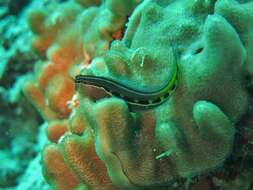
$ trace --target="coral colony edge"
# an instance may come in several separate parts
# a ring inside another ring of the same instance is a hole
[[[253,189],[253,49],[253,0],[79,0],[25,1],[5,0],[0,5],[1,52],[0,63],[0,95],[1,100],[0,131],[5,134],[0,142],[0,162],[18,166],[13,168],[8,164],[0,165],[0,189],[37,190],[216,190],[249,190]]]

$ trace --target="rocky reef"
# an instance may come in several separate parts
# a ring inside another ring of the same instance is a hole
[[[23,29],[32,33],[22,33],[20,38],[29,41],[27,50],[19,55],[10,54],[18,60],[16,64],[29,60],[29,66],[25,70],[16,72],[8,70],[10,64],[6,61],[2,75],[3,95],[15,88],[11,85],[18,73],[20,83],[16,82],[21,99],[16,99],[15,104],[22,108],[32,105],[39,113],[25,115],[24,120],[33,122],[33,146],[45,147],[36,149],[32,152],[37,155],[30,163],[26,173],[19,179],[31,178],[33,168],[39,167],[41,158],[43,176],[52,189],[65,190],[104,189],[104,190],[129,189],[161,190],[166,189],[191,189],[195,190],[212,189],[239,189],[248,190],[253,188],[253,116],[252,112],[253,46],[253,1],[233,0],[127,0],[73,0],[67,1],[24,2],[21,13],[16,9],[9,14],[24,14],[30,28]],[[77,83],[76,76],[93,76],[98,82],[92,85]],[[141,99],[133,95],[136,92],[154,92],[158,99],[150,100],[148,95]],[[162,102],[152,108],[142,109],[144,104],[151,105],[157,102]],[[173,91],[166,92],[161,89],[168,83]],[[22,184],[19,188],[27,189],[31,186]],[[107,78],[111,85],[105,85]],[[43,183],[40,189],[48,187]],[[133,104],[137,109],[130,109]]]

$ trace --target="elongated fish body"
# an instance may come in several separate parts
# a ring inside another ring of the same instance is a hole
[[[141,91],[137,89],[133,89],[133,88],[126,85],[105,77],[100,76],[84,75],[77,75],[75,78],[76,89],[77,87],[78,89],[80,84],[85,85],[93,86],[97,88],[101,88],[108,94],[122,99],[128,104],[129,110],[133,112],[142,111],[153,108],[160,105],[166,101],[172,94],[175,90],[178,82],[178,68],[176,64],[174,64],[174,70],[171,77],[168,80],[165,85],[156,91]]]

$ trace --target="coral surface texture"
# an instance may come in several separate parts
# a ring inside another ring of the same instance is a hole
[[[28,105],[32,104],[39,114],[36,125],[44,122],[43,129],[48,141],[44,140],[44,147],[29,167],[35,167],[41,163],[43,176],[52,189],[59,190],[179,190],[187,189],[198,190],[220,189],[227,190],[253,190],[253,119],[252,108],[253,79],[253,0],[247,0],[74,0],[64,1],[26,1],[23,7],[28,6],[26,17],[31,36],[26,38],[30,43],[29,56],[21,59],[29,61],[31,65],[23,76],[20,92]],[[3,77],[8,69],[4,69],[0,73]],[[16,8],[12,14],[18,14]],[[246,170],[244,164],[249,164]]]

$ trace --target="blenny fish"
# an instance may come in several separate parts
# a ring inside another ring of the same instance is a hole
[[[171,46],[172,53],[170,66],[174,67],[172,68],[172,73],[168,77],[164,85],[157,90],[151,91],[145,91],[139,90],[122,83],[106,77],[101,76],[85,75],[76,75],[75,80],[76,90],[78,90],[80,84],[86,85],[98,88],[102,88],[108,95],[117,97],[123,99],[127,104],[130,111],[134,112],[141,111],[153,108],[160,105],[166,101],[172,94],[175,90],[177,86],[178,82],[179,68],[178,70],[177,58],[174,47]]]
[[[102,88],[108,95],[117,97],[122,99],[128,104],[129,110],[133,112],[145,110],[153,108],[165,102],[172,94],[175,90],[178,82],[178,68],[175,63],[174,70],[170,78],[165,85],[156,91],[142,91],[138,90],[116,81],[105,77],[100,76],[84,75],[77,75],[75,78],[75,83],[77,88],[81,84],[92,86],[98,88]]]

